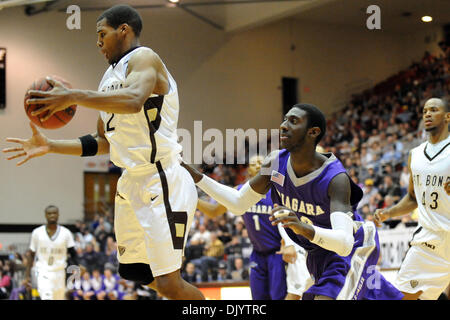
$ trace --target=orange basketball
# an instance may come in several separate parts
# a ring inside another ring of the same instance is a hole
[[[26,113],[29,118],[33,123],[42,128],[47,129],[57,129],[62,127],[68,123],[72,119],[75,114],[77,106],[73,105],[63,110],[57,112],[46,121],[41,121],[41,118],[46,116],[48,112],[45,112],[36,116],[32,116],[31,113],[35,110],[40,108],[45,105],[28,105],[25,103],[27,99],[34,98],[28,94],[28,90],[32,90],[49,91],[54,87],[47,82],[45,76],[34,81],[32,85],[27,89],[24,99],[24,105]],[[54,79],[63,83],[63,85],[69,88],[73,88],[68,81],[58,76],[50,76]]]

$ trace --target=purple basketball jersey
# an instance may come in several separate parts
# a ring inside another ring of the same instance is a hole
[[[272,198],[273,202],[287,207],[294,211],[302,222],[308,223],[319,227],[331,229],[330,213],[330,202],[328,194],[328,185],[336,175],[347,172],[341,163],[333,154],[328,154],[328,160],[325,161],[321,168],[303,177],[297,178],[289,162],[290,154],[288,151],[284,150],[279,153],[279,167],[276,174],[284,176],[283,183],[272,182]],[[353,207],[354,220],[359,222],[363,220],[357,212],[356,207],[363,194],[362,190],[350,178],[351,186],[351,204]],[[301,236],[296,236],[290,229],[286,229],[289,236],[297,243],[308,251],[323,251],[324,249]]]
[[[353,219],[358,227],[354,235],[355,242],[351,254],[345,257],[340,256],[334,252],[325,249],[311,242],[303,236],[297,235],[290,229],[286,227],[286,231],[291,239],[307,250],[307,267],[315,282],[303,295],[303,299],[313,299],[315,295],[322,295],[337,299],[349,300],[372,299],[401,299],[404,295],[389,283],[376,268],[379,255],[379,241],[375,225],[371,223],[365,223],[361,217],[356,211],[356,207],[363,194],[362,190],[349,178],[351,189],[350,203],[353,209]],[[272,172],[272,198],[273,202],[287,207],[294,211],[302,222],[323,228],[331,229],[330,213],[330,200],[328,194],[329,184],[337,174],[347,173],[341,162],[331,153],[324,155],[328,158],[321,167],[305,176],[297,178],[290,164],[290,153],[283,149],[278,156],[278,168]]]

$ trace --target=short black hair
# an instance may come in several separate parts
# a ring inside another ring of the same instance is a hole
[[[303,103],[299,103],[301,104],[295,104],[293,107],[303,110],[307,113],[307,117],[308,121],[307,124],[308,128],[317,127],[319,127],[321,131],[319,135],[316,137],[315,144],[316,146],[321,140],[326,132],[326,121],[325,116],[320,109],[315,106],[311,104]]]
[[[59,211],[59,208],[57,206],[53,205],[48,205],[45,209],[45,213],[46,213],[51,209],[57,209],[55,210]]]
[[[126,23],[132,28],[135,35],[139,38],[142,28],[142,19],[138,12],[135,9],[128,5],[120,4],[122,5],[116,5],[110,8],[105,11],[98,17],[97,22],[105,18],[108,25],[116,29],[122,24]]]

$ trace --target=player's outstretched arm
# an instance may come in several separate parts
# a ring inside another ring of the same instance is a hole
[[[80,139],[64,140],[52,140],[47,137],[30,121],[30,126],[32,131],[32,135],[29,139],[11,138],[7,138],[6,141],[18,144],[16,147],[6,148],[2,150],[5,153],[11,153],[13,154],[6,159],[11,160],[18,158],[22,158],[17,164],[18,167],[33,158],[42,156],[48,153],[52,153],[70,155],[81,156],[85,150],[83,150],[83,144]],[[109,144],[104,136],[103,127],[103,123],[99,116],[97,133],[92,135],[92,142],[97,144],[97,150],[96,154],[105,154],[109,152]]]
[[[67,88],[60,82],[54,79],[48,78],[47,81],[53,86],[53,90],[47,91],[30,90],[28,93],[35,98],[27,99],[26,104],[38,104],[46,105],[32,112],[33,116],[49,111],[47,115],[41,119],[44,121],[51,117],[55,112],[65,109],[74,104],[110,113],[125,114],[139,112],[147,98],[153,93],[162,95],[167,93],[169,89],[169,85],[166,72],[164,68],[161,60],[157,54],[150,50],[141,50],[131,57],[128,64],[128,73],[122,88],[116,90],[101,92],[89,90],[73,89]]]
[[[204,200],[200,199],[198,199],[197,205],[197,209],[199,210],[208,216],[208,217],[213,218],[217,217],[227,212],[227,208],[222,205],[219,203],[210,203]]]
[[[411,170],[411,153],[408,160],[408,168],[410,175],[408,190],[407,194],[395,205],[389,208],[381,209],[377,209],[374,214],[374,222],[379,228],[383,222],[388,219],[409,214],[417,208],[417,201],[415,195],[414,189],[413,176]]]
[[[244,184],[240,190],[235,189],[222,184],[201,173],[193,167],[183,162],[182,165],[191,175],[196,185],[211,197],[230,210],[233,214],[240,215],[244,214],[250,207],[262,199],[268,191],[270,187],[270,176],[264,176],[259,173]]]

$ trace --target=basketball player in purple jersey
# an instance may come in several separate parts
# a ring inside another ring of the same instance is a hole
[[[280,250],[280,245],[281,237],[277,227],[272,225],[269,219],[273,206],[270,191],[260,201],[251,207],[242,215],[253,249],[250,259],[250,286],[253,300],[280,300],[284,299],[287,293],[285,264],[281,255],[276,253]],[[218,203],[212,204],[200,199],[199,198],[197,208],[210,217],[213,218],[226,213],[227,208]],[[256,155],[250,159],[247,173],[250,178],[254,177],[260,170],[264,157]],[[243,185],[238,185],[235,189],[240,190]]]
[[[364,222],[355,209],[362,196],[362,191],[349,177],[340,161],[332,153],[324,154],[316,152],[316,146],[326,132],[326,122],[323,113],[312,104],[295,104],[286,115],[280,127],[281,146],[284,150],[272,152],[263,163],[264,173],[271,172],[271,174],[262,174],[262,170],[254,177],[244,184],[240,190],[227,187],[203,175],[191,167],[186,165],[198,187],[235,213],[243,212],[261,199],[271,189],[272,201],[279,206],[274,209],[270,218],[273,224],[283,223],[290,237],[307,251],[307,267],[314,279],[314,284],[303,294],[303,299],[338,299],[347,300],[378,299],[382,300],[403,299],[403,294],[388,282],[375,268],[379,255],[379,242],[375,225],[371,222]],[[282,210],[290,214],[280,218]]]

